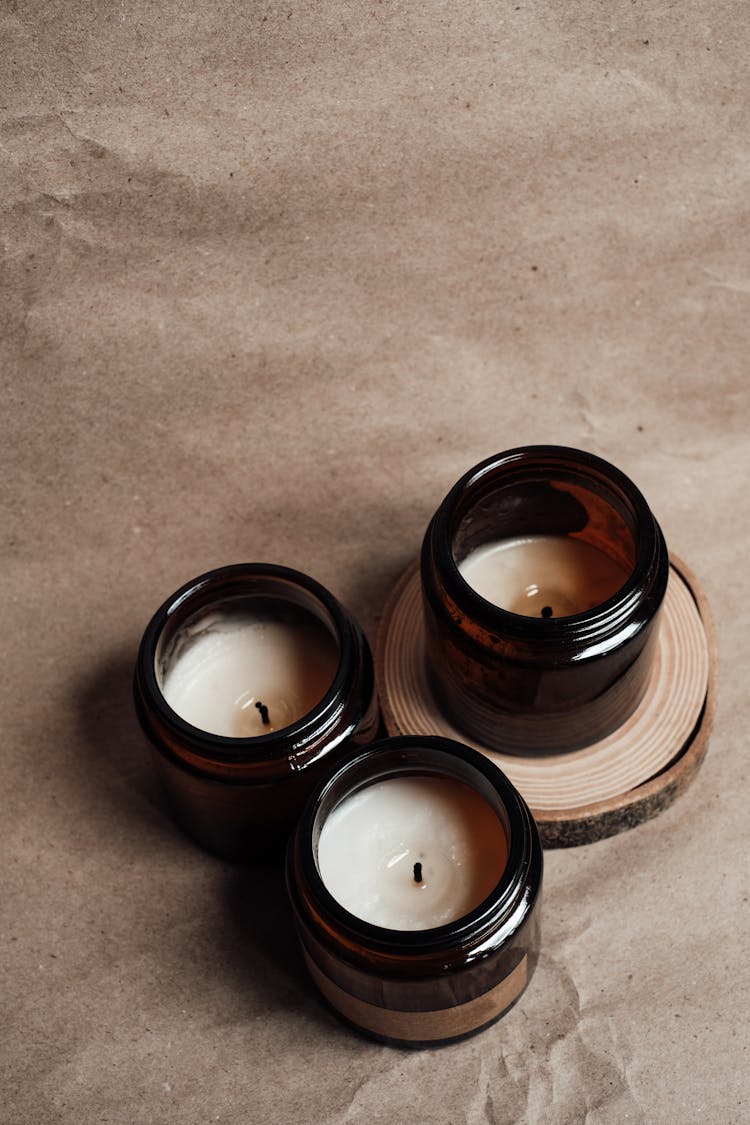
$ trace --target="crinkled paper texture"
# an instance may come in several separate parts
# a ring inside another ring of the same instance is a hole
[[[747,662],[750,293],[747,10],[739,1],[572,3],[175,3],[108,3],[4,3],[0,8],[0,320],[3,620],[0,959],[2,1009],[0,1118],[10,1123],[322,1123],[739,1123],[748,1120]],[[278,869],[240,871],[199,851],[170,822],[132,713],[129,681],[138,639],[153,610],[181,582],[217,564],[273,560],[309,571],[351,606],[371,636],[390,585],[416,553],[428,519],[454,479],[483,456],[527,441],[578,445],[613,460],[641,485],[673,548],[700,576],[718,621],[722,663],[719,713],[708,756],[694,785],[666,814],[620,837],[547,856],[542,960],[529,990],[508,1017],[478,1037],[437,1051],[409,1052],[372,1044],[340,1025],[319,1002],[303,972]]]

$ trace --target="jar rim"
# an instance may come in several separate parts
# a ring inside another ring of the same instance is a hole
[[[188,745],[195,756],[218,763],[235,764],[270,763],[288,758],[320,732],[321,723],[327,728],[341,712],[339,702],[351,679],[355,645],[354,627],[346,610],[330,591],[304,572],[273,563],[238,563],[210,570],[185,583],[165,600],[152,617],[142,637],[136,663],[136,686],[167,728]],[[156,670],[158,647],[165,628],[180,614],[176,628],[192,614],[229,600],[253,596],[275,599],[298,605],[328,624],[315,610],[316,604],[325,611],[333,627],[339,655],[337,668],[329,688],[314,707],[294,722],[268,734],[240,737],[217,734],[193,725],[170,706],[160,687]],[[289,594],[294,590],[305,597],[296,601],[283,593],[286,585]]]
[[[438,736],[402,736],[376,741],[349,758],[317,786],[309,798],[288,848],[294,851],[316,910],[353,942],[380,954],[406,957],[451,950],[461,943],[475,943],[514,912],[526,872],[532,862],[533,837],[539,835],[526,803],[504,773],[485,756],[460,742]],[[507,837],[508,856],[499,880],[482,902],[456,920],[438,926],[416,930],[392,929],[369,922],[348,911],[330,892],[321,877],[317,862],[317,841],[326,818],[343,799],[367,785],[401,775],[451,777],[472,785],[496,810],[495,803],[501,805],[505,820],[499,816]],[[490,789],[496,799],[494,804],[487,796]],[[541,880],[541,845],[538,846]]]
[[[566,640],[605,642],[607,637],[619,631],[637,607],[644,583],[651,583],[655,575],[654,557],[666,549],[661,532],[644,496],[628,476],[605,459],[573,447],[550,445],[530,445],[512,449],[492,455],[470,468],[451,488],[438,508],[424,537],[422,555],[423,578],[429,552],[433,549],[446,590],[453,601],[473,619],[480,618],[487,630],[530,640],[535,646],[565,644]],[[548,475],[556,471],[579,476],[582,481],[595,479],[617,493],[633,514],[635,560],[627,580],[615,593],[589,610],[557,618],[538,618],[515,613],[486,599],[466,581],[460,571],[453,552],[453,541],[459,523],[471,509],[471,496],[492,475],[507,471],[508,483],[523,479],[524,471],[533,466]],[[656,592],[658,606],[665,592],[668,569],[665,565],[663,582]],[[588,655],[599,655],[598,649]]]

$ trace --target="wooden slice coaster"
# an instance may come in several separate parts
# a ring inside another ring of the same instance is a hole
[[[596,840],[634,826],[668,807],[693,778],[705,753],[715,710],[717,647],[710,611],[696,579],[681,561],[672,556],[668,588],[662,610],[657,649],[648,689],[637,710],[617,731],[592,745],[570,753],[524,758],[492,751],[467,737],[441,713],[431,692],[426,675],[419,563],[413,564],[397,584],[385,608],[376,644],[376,682],[388,734],[442,735],[475,747],[498,765],[523,795],[537,820],[544,846],[571,846]]]

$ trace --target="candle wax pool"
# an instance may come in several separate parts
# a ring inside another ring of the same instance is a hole
[[[337,644],[324,626],[311,618],[285,621],[262,615],[214,612],[183,628],[177,637],[161,681],[162,692],[170,707],[192,725],[214,734],[243,738],[269,734],[300,719],[320,701],[332,683],[338,664]]]
[[[459,571],[467,583],[489,602],[516,614],[535,617],[563,617],[587,611],[607,600],[621,588],[629,577],[629,572],[620,564],[587,542],[564,535],[536,535],[498,540],[484,545],[471,552],[459,565]]]
[[[499,882],[507,862],[508,846],[502,822],[486,800],[467,784],[449,778],[426,776],[398,776],[374,783],[343,800],[324,821],[318,844],[318,869],[330,894],[349,912],[366,921],[391,929],[416,930],[432,928],[458,919],[480,904]]]

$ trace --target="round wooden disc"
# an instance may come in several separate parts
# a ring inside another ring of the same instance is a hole
[[[705,752],[715,709],[716,644],[709,608],[696,580],[679,560],[672,557],[668,587],[662,610],[656,656],[646,694],[633,715],[613,734],[583,749],[565,754],[525,757],[498,753],[468,738],[441,713],[431,693],[425,669],[421,587],[418,563],[412,565],[397,584],[384,610],[376,645],[376,680],[386,728],[389,734],[442,735],[475,747],[497,764],[523,795],[535,816],[545,846],[568,846],[595,840],[629,828],[666,808],[692,779]]]

